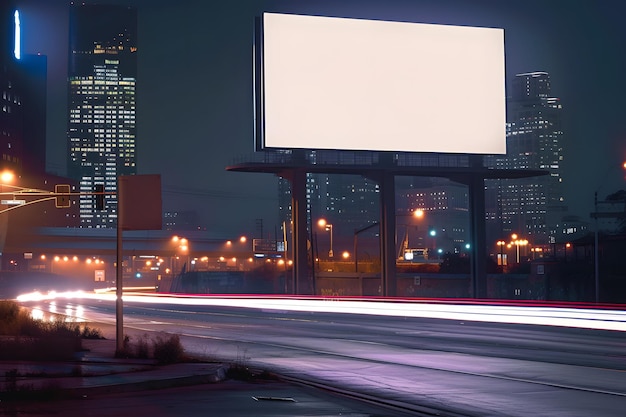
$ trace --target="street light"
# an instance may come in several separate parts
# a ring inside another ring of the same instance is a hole
[[[185,267],[189,267],[188,262],[189,264],[189,246],[188,239],[174,235],[171,240],[176,247],[174,259],[178,259],[178,253],[180,252],[188,256],[185,262]],[[171,264],[173,270],[174,270],[173,261],[169,264]],[[178,265],[175,266],[178,267]]]
[[[13,171],[7,170],[3,170],[0,174],[0,194],[4,196],[4,185],[11,187],[10,184],[13,183],[14,179],[15,179],[15,175]]]
[[[508,245],[507,244],[504,240],[500,240],[495,243],[499,246],[500,250],[500,251],[499,265],[503,266],[505,265],[504,258],[504,246]]]
[[[529,244],[528,240],[524,239],[518,239],[518,235],[516,234],[512,234],[511,236],[512,240],[509,245],[515,245],[516,247],[516,263],[520,263],[520,246],[525,246]]]
[[[15,177],[15,175],[12,171],[8,170],[5,170],[0,173],[0,183],[4,184],[8,184],[12,183]]]
[[[401,258],[406,254],[409,247],[409,239],[410,235],[409,230],[410,230],[411,222],[404,224],[405,228],[404,236],[400,244],[401,248],[400,248],[398,253],[398,257]],[[424,209],[420,208],[412,209],[407,214],[401,213],[396,213],[396,217],[411,217],[420,221],[420,223],[425,216],[425,212]],[[418,233],[417,239],[419,243],[422,239],[422,237]],[[396,231],[396,240],[398,239],[397,230]],[[418,226],[416,224],[415,229],[418,230]]]
[[[318,226],[319,226],[323,228],[330,233],[330,247],[328,255],[330,259],[331,258],[333,257],[333,225],[329,223],[324,219],[323,218],[318,221]]]

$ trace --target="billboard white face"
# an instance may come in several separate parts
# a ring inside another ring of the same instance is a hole
[[[506,153],[504,39],[504,29],[481,28],[265,13],[263,17],[262,72],[263,146],[267,148],[362,150],[382,151],[499,154]]]

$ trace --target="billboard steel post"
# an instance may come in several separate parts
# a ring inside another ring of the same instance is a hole
[[[486,242],[485,217],[485,196],[484,179],[482,175],[478,174],[472,174],[469,179],[468,185],[470,209],[470,240],[471,244],[470,248],[472,291],[472,298],[487,298],[487,293],[486,259],[487,257]],[[482,168],[483,163],[481,155],[472,155],[470,159],[472,166],[476,168]]]
[[[380,176],[380,183],[381,219],[380,223],[381,237],[381,276],[382,274],[381,290],[383,296],[393,297],[397,294],[395,247],[395,229],[396,225],[395,218],[395,188],[394,175],[389,172],[382,172]]]
[[[294,170],[290,177],[292,197],[293,245],[293,283],[292,290],[294,295],[302,293],[302,284],[304,280],[308,275],[307,237],[306,194],[306,172],[303,170]]]

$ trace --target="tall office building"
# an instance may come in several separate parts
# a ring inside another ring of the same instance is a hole
[[[26,54],[22,53],[20,61],[20,74],[23,93],[24,114],[23,123],[23,172],[28,175],[43,175],[46,171],[46,129],[47,109],[46,105],[47,95],[47,56],[39,54]]]
[[[70,38],[68,76],[69,91],[68,102],[68,176],[78,182],[80,193],[93,193],[98,185],[103,185],[106,194],[104,210],[97,210],[94,197],[90,195],[80,195],[80,211],[81,227],[115,227],[117,218],[117,176],[136,174],[136,156],[135,152],[136,130],[135,118],[136,112],[137,38],[137,13],[135,8],[115,5],[82,5],[70,5]]]
[[[20,51],[19,46],[19,12],[8,2],[3,2],[0,6],[1,29],[0,34],[0,147],[1,154],[0,170],[9,170],[17,174],[21,173],[22,166],[23,132],[23,107],[22,103],[23,97],[23,90],[20,85],[19,66]]]
[[[68,179],[45,173],[46,139],[46,90],[47,62],[46,57],[41,55],[25,54],[21,49],[21,14],[13,1],[0,3],[0,171],[7,171],[13,174],[7,182],[0,181],[0,191],[9,193],[18,188],[47,190],[52,191],[56,184],[68,184]],[[3,203],[0,203],[0,269],[17,271],[26,268],[27,262],[24,254],[32,250],[32,239],[38,239],[37,232],[40,227],[66,227],[75,225],[76,212],[73,207],[66,209],[56,209],[53,201],[42,200],[35,194],[14,198],[12,193],[2,196]],[[10,205],[6,200],[21,200],[21,198],[37,204]]]
[[[548,171],[548,175],[524,179],[508,180],[486,180],[486,210],[489,242],[504,239],[513,233],[528,237],[533,245],[544,245],[554,242],[559,232],[559,223],[567,211],[563,197],[562,176],[563,151],[562,106],[558,98],[551,97],[550,80],[549,74],[545,72],[534,72],[515,75],[512,84],[512,93],[507,106],[507,155],[489,157],[487,165],[505,169],[538,169]]]

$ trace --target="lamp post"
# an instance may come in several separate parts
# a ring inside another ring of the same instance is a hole
[[[528,245],[528,240],[524,239],[518,239],[518,235],[516,234],[512,234],[511,236],[512,240],[510,244],[516,246],[516,263],[520,263],[520,246],[524,246]]]
[[[398,258],[400,259],[404,257],[406,253],[406,250],[410,248],[409,243],[409,232],[411,224],[410,222],[404,224],[405,228],[405,233],[400,244],[400,248],[396,247]],[[416,209],[411,209],[409,213],[396,213],[396,217],[411,217],[415,219],[422,220],[425,215],[425,211],[421,207]],[[417,240],[427,246],[427,242],[421,242],[427,240],[427,236],[421,236],[419,233],[419,229],[417,225],[415,227],[418,232],[417,236]],[[398,235],[396,229],[396,246],[398,241]]]
[[[500,240],[496,242],[500,249],[500,254],[499,265],[501,265],[504,270],[505,261],[504,263],[504,246],[508,245],[507,244],[504,240]]]
[[[425,213],[423,209],[420,208],[414,209],[410,215],[407,214],[403,216],[410,216],[416,219],[421,220],[424,218]],[[405,249],[409,247],[408,236],[409,238],[408,228],[408,224],[407,226],[406,241],[406,245]],[[417,225],[415,229],[419,231],[418,226]],[[419,240],[419,233],[418,235],[418,242]]]
[[[318,225],[323,228],[330,233],[330,248],[328,254],[329,258],[333,258],[333,225],[329,223],[324,219],[323,218],[318,221]]]
[[[188,239],[181,237],[177,236],[173,236],[172,239],[173,244],[176,246],[175,256],[174,256],[177,260],[180,252],[187,255],[187,259],[185,262],[186,268],[190,268],[187,264],[189,261],[188,256],[189,252],[189,248]],[[179,268],[177,264],[175,269],[172,265],[173,272]]]

